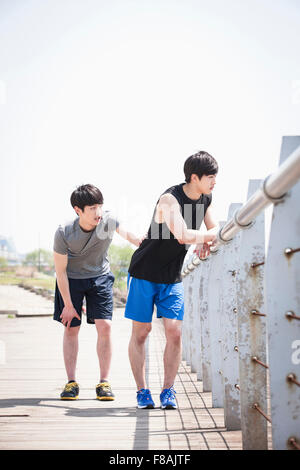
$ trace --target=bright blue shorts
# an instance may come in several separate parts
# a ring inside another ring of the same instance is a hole
[[[159,318],[163,317],[172,319],[183,320],[184,312],[184,305],[183,284],[182,282],[171,284],[157,283],[132,277],[128,272],[127,287],[128,293],[125,311],[125,317],[135,321],[148,323],[152,322],[153,309],[155,304],[157,308],[157,317]]]

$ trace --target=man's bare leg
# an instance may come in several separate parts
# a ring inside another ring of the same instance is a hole
[[[145,368],[145,343],[148,336],[152,328],[151,323],[146,323],[134,321],[132,323],[132,335],[129,344],[129,356],[131,367],[135,380],[137,386],[137,390],[146,389]]]
[[[63,352],[65,365],[68,381],[76,380],[76,367],[78,352],[78,337],[80,326],[76,327],[71,327],[69,328],[65,327],[64,335],[63,340]]]
[[[182,321],[163,318],[166,340],[166,344],[164,354],[164,382],[163,389],[170,388],[174,384],[181,360],[181,354],[182,348],[181,344],[182,328]]]
[[[98,335],[97,346],[97,352],[99,360],[100,374],[100,382],[107,382],[109,374],[111,362],[112,354],[111,328],[111,320],[99,319],[95,319],[95,322]]]

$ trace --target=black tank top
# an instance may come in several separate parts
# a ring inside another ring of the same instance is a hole
[[[158,223],[154,220],[156,211],[155,207],[151,223],[147,235],[139,247],[134,253],[128,270],[131,276],[157,283],[174,283],[181,282],[181,270],[185,256],[190,245],[180,244],[174,236],[169,230],[166,223]],[[161,194],[171,193],[177,200],[188,229],[199,229],[212,198],[211,194],[207,195],[202,194],[198,200],[193,200],[187,197],[183,189],[184,182],[180,184],[170,187]]]

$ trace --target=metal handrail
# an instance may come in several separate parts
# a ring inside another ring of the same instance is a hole
[[[289,189],[291,189],[297,182],[300,178],[300,146],[292,152],[292,153],[273,174],[268,176],[263,182],[261,188],[256,191],[252,196],[236,213],[230,221],[228,221],[218,234],[218,241],[216,245],[229,241],[242,229],[250,226],[259,213],[272,203],[276,203],[283,199]]]

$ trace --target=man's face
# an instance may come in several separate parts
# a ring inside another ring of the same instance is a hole
[[[204,194],[210,194],[212,191],[216,183],[216,176],[218,175],[203,175],[200,180],[197,175],[192,175],[191,179],[195,182],[199,191],[200,192]]]
[[[102,209],[103,205],[101,204],[94,204],[96,205],[86,206],[84,207],[83,211],[75,205],[75,210],[76,212],[79,216],[81,221],[88,225],[95,227],[100,223],[102,216]]]

